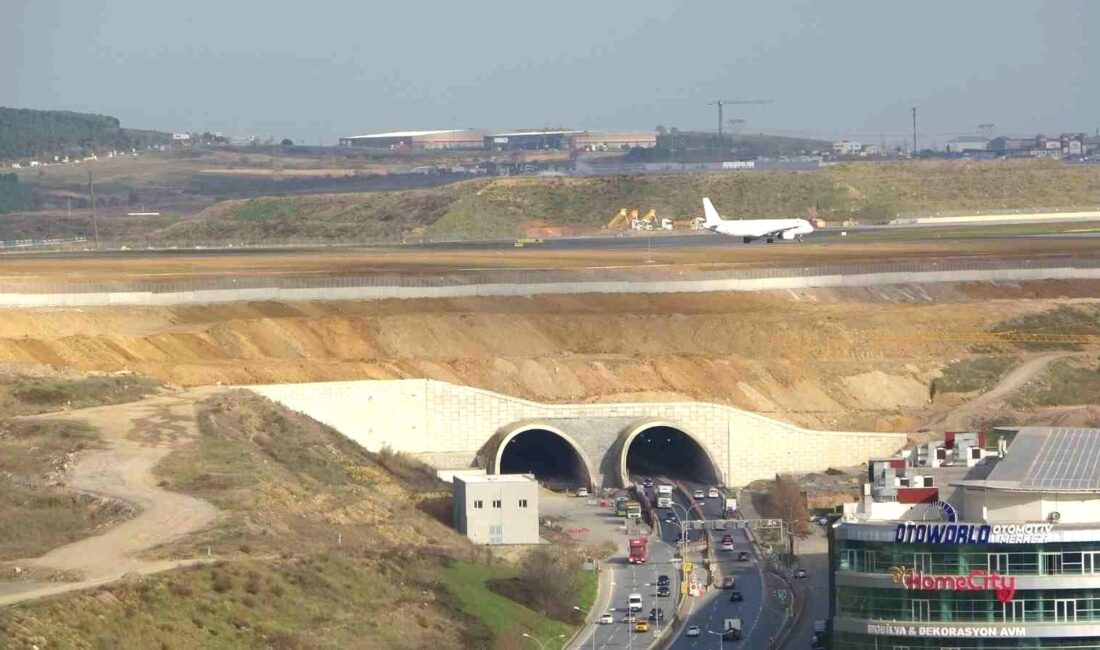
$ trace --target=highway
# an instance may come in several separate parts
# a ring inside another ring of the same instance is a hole
[[[673,544],[665,543],[663,536],[655,535],[649,538],[649,558],[645,564],[630,564],[627,560],[629,534],[624,534],[617,553],[613,559],[603,563],[608,575],[604,578],[610,581],[610,598],[606,609],[613,613],[614,623],[589,626],[570,647],[578,649],[591,648],[602,650],[645,648],[656,640],[655,633],[663,632],[671,620],[680,598],[677,584],[679,579],[678,564],[673,562],[676,552],[673,534]],[[651,621],[649,631],[644,633],[635,632],[633,624],[623,621],[628,613],[628,598],[631,593],[641,593],[643,600],[643,608],[637,620],[646,620],[652,607],[657,607],[663,610],[665,618],[661,622]],[[657,598],[657,582],[660,575],[667,575],[671,583],[671,596]],[[602,612],[592,612],[586,619],[590,623],[597,619]],[[652,499],[652,491],[647,489],[647,496]],[[595,607],[601,607],[599,595]],[[662,528],[662,535],[667,532]]]
[[[684,624],[675,640],[668,647],[673,650],[722,647],[718,635],[724,628],[726,619],[737,618],[742,620],[743,639],[739,642],[725,642],[726,647],[765,648],[782,623],[782,612],[769,603],[769,592],[761,566],[745,531],[732,528],[726,531],[706,531],[715,559],[714,569],[720,577],[719,582],[727,575],[735,578],[735,589],[714,589],[694,599]],[[698,499],[700,508],[707,520],[724,519],[724,499]],[[734,539],[734,551],[716,551],[721,538],[727,533]],[[700,637],[690,637],[686,635],[687,628],[694,625],[700,626]],[[738,562],[736,558],[742,550],[749,552],[751,558],[746,562]],[[706,490],[709,486],[693,483],[684,483],[685,488],[692,490],[697,488]],[[741,594],[743,600],[735,602],[730,599],[733,590]],[[677,500],[692,501],[685,493],[677,493]]]

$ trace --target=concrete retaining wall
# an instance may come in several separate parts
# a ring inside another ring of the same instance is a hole
[[[217,289],[171,292],[63,293],[0,293],[0,307],[168,306],[259,301],[275,301],[279,302],[443,298],[487,296],[521,296],[551,294],[715,292],[724,291],[753,291],[810,288],[955,282],[1002,281],[1027,281],[1057,279],[1100,279],[1100,268],[1031,268],[822,275],[745,279],[632,281],[461,284],[431,287],[387,286],[290,288]]]
[[[371,451],[387,448],[411,454],[438,468],[469,466],[490,467],[491,459],[481,457],[495,452],[486,445],[501,431],[520,422],[542,422],[576,439],[589,467],[597,468],[596,483],[616,482],[621,448],[612,429],[621,432],[643,420],[669,422],[704,446],[728,485],[738,486],[782,472],[822,471],[831,467],[856,465],[873,456],[888,456],[905,445],[906,435],[889,433],[814,431],[724,405],[694,402],[577,404],[542,404],[478,389],[431,380],[417,379],[268,385],[245,387],[334,428]]]

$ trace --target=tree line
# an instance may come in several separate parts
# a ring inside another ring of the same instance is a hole
[[[110,116],[61,111],[46,111],[0,107],[0,159],[16,159],[59,154],[70,151],[82,151],[109,148],[125,149],[138,145],[141,136],[121,128],[119,120]]]

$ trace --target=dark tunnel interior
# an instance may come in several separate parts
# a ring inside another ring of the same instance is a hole
[[[627,450],[626,463],[628,476],[656,476],[661,475],[673,480],[683,480],[716,485],[720,483],[715,467],[699,443],[682,431],[671,427],[659,426],[647,429],[632,439]]]
[[[520,473],[533,473],[539,482],[553,489],[571,489],[591,486],[590,478],[581,457],[568,441],[554,432],[542,429],[531,429],[518,434],[510,439],[504,448],[498,470],[501,474]]]

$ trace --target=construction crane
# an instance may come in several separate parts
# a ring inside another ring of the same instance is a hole
[[[707,106],[717,106],[718,120],[718,149],[721,150],[723,139],[723,106],[728,105],[763,105],[773,103],[772,99],[760,100],[728,100],[721,99],[708,102]]]

